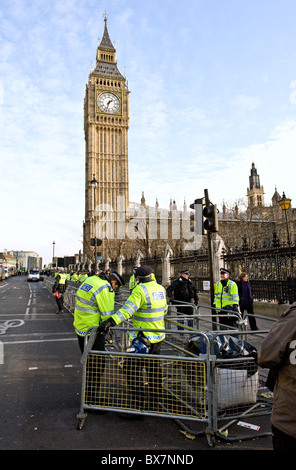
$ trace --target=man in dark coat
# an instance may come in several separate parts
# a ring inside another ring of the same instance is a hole
[[[174,280],[172,284],[166,289],[169,300],[174,304],[177,304],[177,314],[193,315],[193,308],[185,305],[183,306],[180,304],[183,302],[198,304],[198,299],[197,290],[190,278],[190,274],[189,270],[185,269],[180,271],[180,277]],[[189,320],[187,325],[193,327],[193,321]]]

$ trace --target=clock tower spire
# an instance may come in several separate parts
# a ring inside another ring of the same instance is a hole
[[[117,68],[116,50],[110,39],[107,24],[107,15],[105,11],[104,20],[104,32],[96,52],[96,66],[90,74],[86,89],[84,104],[85,161],[85,212],[83,246],[88,259],[94,262],[95,256],[94,250],[91,246],[91,238],[97,238],[102,239],[103,243],[98,249],[100,253],[99,257],[106,258],[111,256],[110,250],[113,242],[120,238],[116,232],[116,218],[120,209],[125,211],[129,203],[128,160],[129,95],[126,79]],[[94,179],[98,182],[95,191],[91,183]],[[120,200],[120,208],[117,206]]]

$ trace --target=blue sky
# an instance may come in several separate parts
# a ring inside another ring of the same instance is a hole
[[[168,207],[171,197],[181,207],[185,198],[188,205],[196,198],[203,197],[205,187],[214,203],[232,205],[238,200],[245,199],[251,165],[254,160],[265,190],[265,202],[269,204],[275,188],[294,199],[296,132],[296,57],[295,32],[296,2],[291,0],[169,0],[141,2],[134,0],[0,0],[0,112],[1,214],[0,249],[37,251],[46,263],[50,262],[54,240],[57,256],[72,255],[82,248],[82,227],[84,216],[84,157],[83,100],[91,62],[95,63],[98,40],[103,34],[105,9],[107,10],[109,35],[116,48],[119,71],[126,73],[130,94],[129,160],[130,201],[139,202],[143,190],[148,204],[154,204],[157,197],[161,207]]]

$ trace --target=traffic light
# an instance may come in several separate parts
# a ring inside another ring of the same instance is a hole
[[[206,231],[211,232],[218,232],[218,213],[217,206],[212,204],[213,203],[209,203],[204,207],[203,212],[204,219],[203,223],[203,227]]]
[[[102,240],[97,238],[98,239],[92,238],[91,239],[91,246],[100,246],[102,244]]]
[[[194,210],[194,214],[190,215],[190,220],[194,220],[194,224],[190,227],[190,231],[195,233],[199,235],[203,235],[204,234],[203,221],[203,215],[202,211],[203,205],[203,198],[195,199],[194,203],[190,204],[190,208]]]

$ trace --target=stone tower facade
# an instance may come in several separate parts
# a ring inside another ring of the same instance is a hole
[[[250,171],[249,182],[249,188],[247,188],[248,206],[249,210],[255,207],[264,207],[264,190],[263,186],[260,185],[260,178],[257,172],[257,170],[254,163],[252,163],[251,172]]]
[[[99,257],[106,258],[110,249],[109,244],[115,243],[122,235],[117,233],[118,229],[117,219],[120,212],[125,213],[129,203],[128,158],[129,99],[129,92],[126,79],[118,70],[116,58],[116,51],[110,39],[107,26],[107,14],[105,20],[103,37],[97,49],[96,60],[96,67],[90,72],[85,94],[84,108],[85,158],[85,217],[83,231],[83,243],[84,253],[89,260],[95,261],[95,250]],[[91,247],[91,239],[103,239],[102,245]]]

